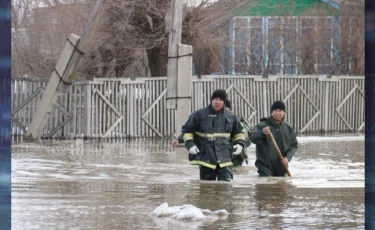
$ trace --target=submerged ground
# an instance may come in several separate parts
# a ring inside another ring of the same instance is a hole
[[[250,163],[234,170],[234,179],[231,183],[221,182],[199,182],[198,167],[188,165],[187,152],[184,148],[171,149],[169,140],[138,139],[100,142],[96,141],[47,141],[40,143],[15,143],[12,147],[12,229],[173,229],[364,229],[364,136],[351,136],[347,137],[299,137],[300,148],[290,164],[291,178],[259,178],[254,165],[255,157],[254,146],[250,147]],[[171,206],[190,204],[202,209],[218,210],[225,209],[230,213],[227,218],[214,221],[184,221],[167,218],[154,217],[149,214],[158,206],[166,201]]]

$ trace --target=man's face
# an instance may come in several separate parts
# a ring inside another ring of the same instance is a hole
[[[215,111],[218,111],[222,109],[224,105],[224,101],[220,98],[214,98],[212,101],[212,105]]]
[[[283,110],[279,109],[276,109],[272,111],[272,115],[276,122],[281,122],[285,115],[285,112]]]

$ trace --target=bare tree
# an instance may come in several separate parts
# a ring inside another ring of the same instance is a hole
[[[315,74],[321,73],[359,75],[364,73],[364,36],[363,15],[360,7],[349,5],[342,5],[340,15],[339,39],[334,39],[329,34],[332,29],[328,25],[331,18],[316,5],[306,14],[314,16],[322,16],[321,19],[300,18],[298,22],[287,14],[281,19],[275,20],[265,40],[262,33],[262,26],[255,19],[251,19],[252,26],[236,24],[235,54],[234,67],[238,74],[263,74],[265,69],[270,74],[282,73]],[[90,78],[95,76],[104,77],[166,76],[168,57],[167,53],[168,43],[170,0],[106,0],[103,12],[94,24],[95,28],[90,38],[78,69],[78,74]],[[38,75],[49,76],[60,53],[67,36],[71,33],[82,34],[95,0],[14,0],[12,10],[12,25],[13,29],[12,46],[13,51],[12,60],[13,76],[25,75],[34,76]],[[193,45],[193,60],[197,74],[226,73],[225,65],[230,65],[231,56],[226,52],[227,57],[222,57],[222,51],[230,49],[230,38],[229,30],[232,17],[255,6],[254,1],[242,0],[222,0],[214,2],[207,0],[201,0],[192,6],[191,0],[185,0],[183,16],[182,43]],[[279,7],[278,11],[283,11],[281,4]],[[223,65],[222,58],[228,62]]]
[[[130,68],[134,68],[139,75],[165,76],[167,68],[168,26],[169,21],[168,12],[170,8],[170,0],[106,0],[104,13],[97,18],[94,31],[86,47],[85,54],[78,69],[79,74],[86,76],[118,77],[127,76]],[[20,75],[26,74],[33,75],[49,75],[53,68],[66,37],[72,32],[81,34],[87,20],[93,1],[89,0],[84,1],[66,0],[45,0],[41,2],[34,0],[18,0],[23,2],[13,12],[14,18],[22,17],[22,12],[27,12],[28,18],[23,21],[30,21],[22,26],[28,32],[23,47],[21,41],[14,39],[14,75]],[[204,74],[220,69],[220,49],[224,36],[228,37],[228,20],[236,9],[240,8],[245,10],[251,6],[247,0],[222,0],[214,4],[207,0],[201,0],[199,4],[195,5],[186,4],[184,8],[183,31],[183,43],[193,45],[193,54],[197,72]]]
[[[92,75],[111,76],[119,77],[124,75],[123,71],[137,58],[135,53],[142,49],[146,49],[150,58],[148,59],[150,67],[152,73],[158,75],[156,67],[160,64],[157,59],[152,57],[161,52],[161,48],[167,44],[167,34],[165,28],[165,19],[167,10],[169,6],[169,1],[165,0],[148,0],[144,1],[128,0],[110,0],[105,2],[105,8],[104,12],[97,21],[97,27],[93,35],[87,48],[88,53],[83,60],[80,72]]]
[[[56,0],[52,1],[44,0],[16,0],[12,2],[12,26],[13,30],[12,43],[12,74],[15,76],[25,75],[34,76],[38,75],[43,76],[49,76],[54,67],[56,61],[66,40],[67,36],[71,33],[81,34],[88,18],[90,5],[84,4],[76,0]]]

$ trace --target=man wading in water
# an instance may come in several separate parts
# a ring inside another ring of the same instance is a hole
[[[231,111],[224,109],[224,105],[227,99],[227,95],[225,90],[215,90],[212,95],[210,105],[191,114],[188,120],[182,128],[182,132],[186,148],[189,150],[189,160],[191,164],[200,166],[200,180],[216,180],[229,181],[233,179],[232,169],[231,166],[233,165],[231,155],[233,149],[233,155],[237,155],[240,154],[244,146],[245,137],[239,120]]]
[[[255,165],[258,169],[259,176],[285,176],[286,171],[284,167],[288,167],[288,165],[298,148],[298,142],[292,127],[284,120],[286,107],[282,101],[275,101],[271,107],[271,111],[272,115],[270,117],[262,118],[259,123],[255,128],[254,132],[250,139],[256,146],[256,160]],[[281,152],[283,159],[280,159],[273,144],[268,136],[271,132]]]
[[[250,123],[246,118],[242,117],[241,116],[240,121],[240,122],[243,127],[243,131],[245,136],[245,144],[246,148],[243,148],[240,154],[238,155],[233,155],[232,157],[233,167],[237,167],[242,166],[242,165],[245,161],[247,165],[248,163],[248,158],[247,149],[245,149],[251,145],[250,136],[251,136],[254,129],[254,126],[250,124]],[[178,145],[176,144],[180,144],[184,143],[183,137],[182,133],[181,135],[174,139],[171,144],[173,149],[174,148]],[[232,109],[231,102],[228,98],[225,103],[225,108],[231,111]]]

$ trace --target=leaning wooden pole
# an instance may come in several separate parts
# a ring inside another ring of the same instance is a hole
[[[277,144],[271,132],[270,132],[269,136],[273,144],[280,159],[281,160],[283,160],[284,157],[283,157]],[[291,177],[291,173],[289,171],[288,167],[284,165],[283,165],[285,170],[289,177]]]

